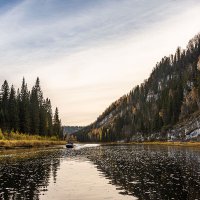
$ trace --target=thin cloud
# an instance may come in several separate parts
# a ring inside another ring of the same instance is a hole
[[[71,1],[53,0],[48,1],[42,0],[31,0],[27,1],[15,1],[18,3],[5,5],[4,9],[0,9],[0,64],[1,74],[0,79],[1,83],[5,79],[19,86],[20,81],[24,75],[31,86],[38,75],[41,79],[42,85],[46,93],[61,110],[62,122],[68,124],[72,121],[81,125],[89,123],[95,119],[111,102],[130,90],[131,88],[140,83],[147,77],[157,61],[163,56],[173,52],[178,45],[184,46],[189,39],[199,31],[200,23],[198,19],[200,18],[200,4],[199,0],[169,0],[165,1],[155,0],[151,0],[150,4],[148,0],[126,0],[122,1],[118,0],[100,0],[96,1],[90,0],[75,0]],[[74,119],[75,116],[67,113],[79,113],[80,118]],[[85,115],[85,109],[89,109],[87,119],[82,117]],[[78,95],[80,97],[75,100],[73,99]],[[96,108],[95,116],[93,110]],[[92,91],[85,88],[92,88]],[[100,87],[100,85],[106,86],[108,87]],[[85,100],[84,104],[81,103]]]

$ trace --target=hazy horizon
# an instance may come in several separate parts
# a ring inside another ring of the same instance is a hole
[[[2,85],[5,79],[16,87],[20,87],[22,79],[24,76],[30,89],[38,76],[40,79],[42,88],[45,97],[50,97],[53,107],[58,106],[61,119],[63,125],[87,125],[94,121],[111,103],[130,91],[135,86],[143,82],[149,75],[156,64],[162,57],[174,53],[178,46],[185,48],[189,40],[200,32],[200,2],[197,0],[166,0],[167,1],[152,0],[150,4],[148,0],[124,0],[123,2],[119,0],[98,0],[94,1],[90,0],[75,0],[71,1],[51,0],[47,1],[43,0],[31,0],[27,1],[21,0],[9,1],[3,0],[0,4],[0,50],[1,48],[0,61],[1,71],[0,80]]]

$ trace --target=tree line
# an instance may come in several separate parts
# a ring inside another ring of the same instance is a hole
[[[200,33],[193,38],[190,40],[186,49],[177,48],[175,54],[162,58],[160,62],[158,62],[152,71],[150,77],[141,84],[132,89],[129,94],[125,95],[111,105],[98,117],[96,121],[82,130],[75,134],[79,141],[104,141],[137,140],[144,140],[167,139],[167,133],[178,123],[185,120],[193,114],[200,111]]]
[[[25,81],[25,78],[23,78],[21,88],[16,90],[13,85],[9,86],[9,85],[6,79],[1,87],[0,96],[0,127],[3,132],[11,132],[11,131],[30,134],[37,134],[43,136],[53,136],[60,137],[62,133],[61,125],[61,121],[59,118],[58,108],[56,107],[54,114],[54,116],[52,112],[51,102],[49,98],[43,99],[43,93],[41,89],[40,82],[39,78],[37,78],[35,84],[29,92],[27,84]]]

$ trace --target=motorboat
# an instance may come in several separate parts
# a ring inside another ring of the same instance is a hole
[[[74,144],[72,143],[67,143],[66,146],[66,148],[73,148],[74,146]]]

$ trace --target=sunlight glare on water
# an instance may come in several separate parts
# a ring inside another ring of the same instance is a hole
[[[75,149],[88,148],[97,147],[101,145],[99,144],[75,144]]]

